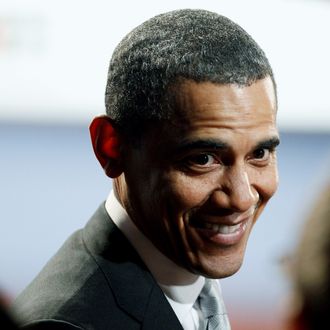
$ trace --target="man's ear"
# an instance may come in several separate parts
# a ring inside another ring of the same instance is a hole
[[[122,165],[120,149],[120,139],[118,133],[114,127],[112,120],[106,115],[102,115],[94,118],[89,127],[94,152],[98,160],[103,168],[108,177],[114,178],[118,177],[123,172]]]

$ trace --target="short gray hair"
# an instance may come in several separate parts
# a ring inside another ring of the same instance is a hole
[[[226,17],[210,11],[185,9],[170,12],[155,16],[134,29],[121,41],[114,51],[110,64],[108,75],[105,100],[107,113],[121,131],[127,135],[138,136],[147,128],[154,123],[168,120],[173,114],[173,108],[169,104],[167,96],[168,87],[181,79],[189,79],[199,82],[208,81],[221,84],[236,84],[240,86],[247,86],[270,75],[276,89],[272,70],[264,52],[246,31]]]

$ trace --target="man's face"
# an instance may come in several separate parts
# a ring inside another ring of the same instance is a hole
[[[178,264],[195,273],[215,278],[222,278],[232,275],[240,268],[251,229],[265,206],[276,190],[278,181],[275,148],[278,143],[278,134],[275,121],[276,113],[276,103],[273,84],[267,77],[247,87],[239,87],[235,85],[222,85],[206,82],[198,83],[188,80],[179,84],[175,90],[175,105],[180,114],[176,119],[162,127],[153,129],[140,146],[128,148],[124,168],[124,204],[136,225],[153,243],[164,254]]]

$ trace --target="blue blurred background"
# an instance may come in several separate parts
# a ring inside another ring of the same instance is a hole
[[[330,152],[330,132],[329,65],[330,51],[327,39],[330,28],[330,3],[326,1],[256,1],[169,1],[165,4],[123,1],[114,5],[107,1],[77,1],[3,0],[0,9],[0,220],[0,288],[12,299],[25,287],[71,233],[84,225],[99,204],[105,199],[111,188],[111,181],[104,175],[93,154],[89,139],[88,124],[92,117],[104,111],[103,100],[108,62],[114,47],[129,30],[146,19],[164,11],[185,7],[209,9],[223,14],[238,22],[261,44],[273,65],[279,88],[279,126],[281,137],[279,152],[280,187],[254,229],[242,269],[233,277],[223,280],[223,289],[235,329],[241,329],[240,321],[244,321],[243,329],[280,329],[280,321],[285,315],[285,303],[290,289],[288,280],[280,261],[291,252],[295,245],[310,207],[329,178]]]

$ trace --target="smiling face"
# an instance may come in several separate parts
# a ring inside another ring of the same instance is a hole
[[[273,84],[270,79],[266,78],[246,87],[240,87],[236,85],[221,85],[208,82],[197,83],[187,80],[177,85],[175,89],[175,106],[180,116],[164,126],[155,128],[148,133],[139,147],[129,147],[125,148],[124,174],[116,180],[120,200],[137,226],[153,243],[159,250],[176,263],[193,272],[214,278],[222,278],[234,274],[241,266],[249,235],[254,224],[267,203],[276,190],[278,181],[275,148],[279,141],[276,126],[276,103]]]

